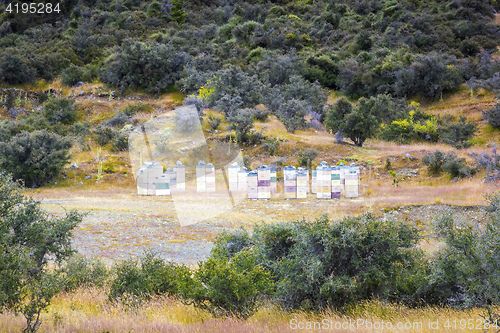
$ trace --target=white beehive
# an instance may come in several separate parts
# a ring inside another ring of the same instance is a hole
[[[140,169],[137,173],[137,179],[136,177],[137,187],[137,191],[138,195],[147,195],[147,176],[143,173],[145,172],[144,169]]]
[[[240,167],[236,162],[228,166],[228,173],[229,189],[232,193],[238,190],[238,174],[240,170]]]
[[[317,199],[331,199],[331,169],[324,160],[316,169],[317,173]]]
[[[311,193],[316,194],[317,192],[317,170],[311,170],[312,175],[311,184]]]
[[[266,165],[262,165],[257,169],[258,179],[258,199],[270,199],[271,195],[270,176],[271,175],[270,168]]]
[[[185,177],[186,171],[186,167],[179,161],[178,160],[176,164],[173,168],[173,171],[175,171],[176,177],[176,186],[175,190],[178,192],[184,192],[186,189]]]
[[[198,165],[196,167],[197,192],[199,193],[204,192],[206,192],[207,189],[206,184],[206,166],[204,161],[199,161]]]
[[[207,192],[215,192],[216,187],[215,184],[215,166],[210,163],[208,163],[206,167],[206,172],[205,176],[206,184],[206,188]]]
[[[308,189],[307,184],[308,184],[307,180],[308,176],[305,170],[302,170],[297,173],[297,198],[300,199],[306,199],[307,197]]]
[[[248,187],[247,191],[248,195],[248,199],[258,199],[258,175],[256,171],[252,171],[248,173],[247,178],[247,183]]]
[[[345,197],[348,198],[355,198],[359,197],[359,192],[360,168],[355,166],[354,164],[350,164],[352,165],[348,168],[348,172],[345,175]]]
[[[241,192],[247,191],[248,184],[247,183],[247,179],[248,173],[246,168],[242,168],[238,173],[238,191]]]
[[[177,192],[177,173],[171,168],[167,168],[165,175],[169,177],[169,184],[170,192],[173,193]]]
[[[270,181],[271,193],[277,193],[277,174],[276,169],[271,169],[270,174]]]
[[[332,187],[331,192],[331,198],[334,199],[340,199],[341,195],[341,180],[340,178],[341,174],[340,167],[332,167],[331,174],[331,183]]]
[[[165,174],[161,176],[156,178],[155,187],[155,191],[157,196],[164,196],[169,195],[171,194],[170,185],[170,180],[168,174]]]
[[[295,199],[297,196],[297,172],[294,166],[283,167],[284,182],[284,186],[285,198],[288,199]]]

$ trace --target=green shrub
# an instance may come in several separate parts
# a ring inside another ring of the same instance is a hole
[[[68,86],[72,86],[81,81],[86,82],[90,81],[91,77],[89,70],[85,68],[77,66],[73,64],[70,65],[70,66],[63,71],[61,75],[63,84]]]
[[[174,84],[180,77],[184,63],[184,55],[168,44],[150,43],[152,42],[144,43],[137,41],[126,41],[122,46],[118,53],[104,65],[104,69],[101,75],[101,80],[109,85],[123,88],[144,89],[150,93],[158,93],[166,91],[168,87]]]
[[[262,110],[258,108],[254,110],[254,118],[258,121],[263,122],[267,121],[269,114],[270,113],[266,110]]]
[[[422,163],[428,166],[428,168],[429,174],[433,175],[437,175],[441,173],[442,171],[442,167],[444,163],[445,159],[445,157],[444,153],[438,150],[436,150],[433,154],[429,154],[423,157],[422,159]]]
[[[100,146],[104,146],[108,144],[114,139],[115,135],[115,131],[108,127],[103,126],[99,126],[98,128],[93,131],[94,136],[96,141]]]
[[[254,122],[253,111],[252,109],[242,109],[235,111],[232,115],[227,118],[227,122],[230,124],[228,128],[230,130],[235,130],[236,134],[237,141],[240,143],[247,143],[249,140],[249,135],[253,126]]]
[[[450,153],[446,155],[444,163],[442,166],[443,171],[449,173],[453,178],[458,177],[458,178],[469,177],[474,174],[475,174],[476,170],[468,166],[465,162],[465,158],[458,158],[454,153]]]
[[[436,236],[446,244],[437,254],[432,262],[432,277],[431,281],[434,292],[435,303],[464,307],[496,305],[500,304],[500,273],[500,269],[497,250],[500,239],[500,223],[497,206],[499,193],[487,197],[489,203],[487,207],[491,220],[484,230],[478,229],[472,222],[454,219],[450,211],[434,222]]]
[[[449,153],[445,155],[442,151],[437,150],[432,154],[428,154],[422,158],[422,163],[428,166],[429,174],[433,175],[437,175],[444,171],[450,174],[454,178],[470,177],[471,175],[475,174],[476,170],[468,166],[465,162],[465,158],[459,158],[453,153]]]
[[[111,142],[111,148],[110,150],[114,152],[124,151],[128,151],[129,147],[128,135],[125,134],[119,131],[115,131],[117,132],[114,132],[113,138]]]
[[[31,83],[34,81],[36,73],[24,60],[17,56],[9,53],[5,53],[2,58],[0,62],[0,77],[8,84],[16,84]]]
[[[114,302],[118,301],[128,306],[135,307],[139,306],[143,301],[149,299],[155,295],[171,295],[186,294],[186,290],[185,281],[188,281],[191,274],[188,268],[171,263],[167,263],[161,259],[153,252],[149,251],[138,261],[131,259],[118,263],[115,267],[115,272],[114,277],[110,283],[110,289],[108,293],[108,298]]]
[[[472,121],[467,121],[466,117],[461,116],[458,122],[456,123],[440,127],[438,130],[439,140],[444,143],[449,144],[457,148],[467,148],[471,146],[471,142],[467,142],[475,135],[475,133],[479,127]]]
[[[270,293],[272,289],[271,275],[267,272],[259,265],[255,256],[251,251],[243,249],[230,258],[232,259],[212,257],[201,264],[199,269],[195,272],[195,280],[198,284],[198,288],[191,294],[192,302],[196,307],[207,310],[215,316],[234,316],[238,318],[246,319],[257,311],[263,296]]]
[[[77,118],[77,112],[73,99],[62,98],[60,99],[50,99],[44,106],[44,115],[51,125],[58,123],[69,125],[75,122]]]
[[[73,291],[80,287],[95,287],[100,288],[104,286],[109,275],[109,272],[104,263],[98,259],[89,259],[80,255],[74,255],[67,261],[60,271],[63,276],[63,289],[67,291]]]
[[[310,170],[312,169],[312,161],[316,158],[319,153],[319,152],[311,148],[306,148],[308,149],[302,149],[298,152],[297,157],[298,157],[297,161],[300,167],[302,167],[306,168]]]
[[[263,144],[263,149],[271,156],[273,156],[277,154],[277,152],[279,145],[279,139],[273,138],[266,138]]]
[[[500,128],[500,104],[497,103],[493,108],[484,112],[483,113],[483,118],[487,121],[489,125],[496,128]]]
[[[422,251],[415,248],[419,238],[418,229],[403,222],[380,220],[370,215],[351,217],[333,223],[325,216],[313,222],[300,221],[279,226],[262,226],[255,230],[253,241],[256,253],[260,256],[259,260],[263,266],[268,268],[276,282],[276,289],[273,298],[279,300],[281,304],[287,308],[306,308],[319,309],[331,307],[335,308],[344,306],[350,303],[377,297],[381,299],[411,302],[418,302],[425,280],[425,266],[422,260]]]
[[[10,141],[0,142],[0,169],[4,170],[12,174],[15,179],[22,179],[27,187],[38,187],[50,181],[55,177],[59,175],[69,161],[69,150],[72,146],[72,141],[55,134],[43,130],[30,133],[26,132],[22,132],[14,136]]]
[[[210,126],[213,130],[217,130],[222,120],[220,117],[217,117],[210,114],[209,116],[208,114],[208,122]]]

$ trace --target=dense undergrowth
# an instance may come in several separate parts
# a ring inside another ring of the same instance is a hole
[[[173,89],[180,90],[203,106],[217,109],[228,115],[263,104],[283,122],[289,131],[314,125],[314,121],[306,121],[305,116],[310,115],[309,119],[324,121],[323,106],[327,97],[324,89],[334,89],[353,99],[387,94],[397,98],[420,96],[428,100],[440,99],[444,91],[453,91],[466,81],[472,89],[496,90],[499,86],[496,74],[500,66],[492,56],[498,44],[498,27],[493,21],[495,1],[349,1],[280,1],[212,2],[208,4],[197,1],[72,1],[61,4],[61,12],[44,16],[5,13],[3,3],[0,19],[0,79],[7,85],[30,83],[37,79],[52,80],[60,76],[65,84],[99,80],[117,89],[141,89],[153,94]],[[349,118],[351,126],[360,126],[371,117],[382,123],[380,114],[358,114]],[[388,110],[394,119],[398,110]]]

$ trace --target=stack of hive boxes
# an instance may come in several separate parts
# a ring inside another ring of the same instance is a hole
[[[341,172],[340,167],[332,167],[331,174],[331,183],[332,187],[331,192],[331,198],[334,199],[340,199],[342,191],[341,186]]]
[[[306,185],[307,189],[307,193],[309,193],[310,189],[309,172],[309,171],[302,167],[298,167],[300,168],[297,168],[297,173],[305,173],[306,175],[306,181],[307,181]]]
[[[137,191],[138,195],[147,195],[147,180],[145,175],[144,174],[144,170],[141,168],[137,173],[136,184],[137,182]]]
[[[156,177],[155,188],[155,195],[160,196],[170,195],[171,194],[170,185],[170,180],[169,176],[165,173],[159,177]]]
[[[215,192],[216,188],[215,183],[215,168],[213,164],[209,163],[208,163],[206,167],[205,179],[206,181],[206,191],[209,192]]]
[[[300,199],[305,199],[307,198],[308,188],[308,173],[303,169],[297,173],[297,198]]]
[[[355,167],[354,162],[347,170],[346,168],[345,181],[345,197],[348,198],[355,198],[359,197],[359,189],[360,171],[359,167]]]
[[[345,177],[346,169],[349,167],[344,166],[344,164],[342,161],[339,165],[340,173],[340,178],[341,190],[342,194],[345,194]]]
[[[285,198],[288,199],[295,199],[297,196],[296,191],[297,193],[297,173],[295,167],[291,166],[288,166],[283,168],[284,180],[284,186]]]
[[[238,189],[238,174],[240,170],[240,167],[236,162],[228,166],[229,190],[230,191],[235,193]]]
[[[247,181],[248,173],[246,168],[244,166],[238,173],[238,191],[241,192],[247,191],[247,187],[248,187]]]
[[[252,171],[248,173],[247,178],[247,183],[248,187],[247,191],[248,195],[248,199],[258,199],[258,174],[256,171]]]
[[[311,189],[311,193],[316,194],[317,192],[317,172],[316,170],[312,170],[312,176]]]
[[[207,189],[206,184],[206,166],[204,161],[199,161],[199,163],[196,167],[197,190],[198,193],[205,192],[206,192]]]
[[[156,179],[163,176],[163,166],[156,162],[157,161],[153,161],[144,164],[138,172],[137,175],[137,186],[139,195],[156,195]]]
[[[331,169],[324,160],[316,169],[317,173],[317,199],[331,199]]]
[[[173,191],[178,192],[184,192],[186,189],[185,177],[186,171],[186,167],[179,161],[178,160],[176,164],[173,168],[174,173],[175,171],[175,181],[176,179],[175,185],[176,183],[175,189],[173,189]]]
[[[274,168],[270,170],[270,181],[271,193],[277,193],[277,173],[275,168]]]
[[[266,165],[262,165],[257,169],[258,179],[258,199],[270,199],[271,195],[270,176],[271,178],[270,168]]]
[[[171,169],[173,168],[167,168],[167,171],[164,173],[169,177],[170,189],[171,193],[175,193],[177,190],[177,176],[176,172]]]

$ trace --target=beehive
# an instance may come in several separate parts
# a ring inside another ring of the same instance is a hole
[[[136,177],[137,185],[137,191],[138,195],[147,195],[147,178],[145,174],[143,169],[140,169],[137,173],[137,179]]]
[[[312,177],[311,186],[311,193],[316,194],[317,192],[317,170],[311,170]]]
[[[248,195],[248,199],[258,199],[258,175],[256,171],[252,171],[248,173],[247,178],[247,184],[248,186],[247,191]]]
[[[270,199],[271,195],[270,177],[271,173],[270,172],[270,168],[266,165],[262,165],[257,169],[258,179],[258,199]]]
[[[277,174],[276,169],[271,169],[270,174],[270,181],[271,193],[277,193]]]
[[[165,175],[169,177],[169,185],[170,191],[171,193],[175,193],[177,188],[177,173],[171,168],[167,168],[167,170],[165,173]]]
[[[297,173],[297,198],[300,199],[306,199],[307,197],[308,190],[307,185],[307,180],[308,176],[305,170],[302,170]]]
[[[204,161],[199,161],[199,163],[196,167],[197,190],[198,193],[202,192],[206,192],[207,189],[206,184],[206,166]]]
[[[215,166],[210,163],[208,163],[206,167],[206,172],[205,176],[206,184],[206,191],[209,192],[215,192],[216,188],[215,175]]]
[[[186,189],[185,177],[186,171],[186,167],[179,161],[178,160],[176,164],[173,168],[173,171],[175,171],[176,185],[175,191],[180,192],[184,192]]]
[[[247,191],[248,184],[247,183],[247,179],[248,173],[246,168],[242,168],[238,173],[238,191],[241,192]]]
[[[295,199],[297,196],[297,172],[294,166],[283,167],[284,181],[284,186],[285,198],[288,199]]]
[[[345,197],[348,198],[355,198],[359,197],[359,188],[360,172],[360,168],[355,166],[356,165],[352,164],[351,165],[348,169],[347,173],[345,175]]]
[[[228,166],[228,173],[229,189],[232,193],[238,190],[238,174],[240,170],[240,167],[236,162]]]
[[[170,185],[170,179],[167,173],[161,176],[156,178],[155,185],[155,191],[157,196],[162,196],[169,195],[171,194]]]
[[[331,169],[326,162],[323,161],[316,169],[317,173],[317,199],[331,199]]]
[[[138,184],[141,183],[142,191],[143,195],[156,195],[155,184],[156,178],[163,175],[163,166],[155,161],[151,161],[153,162],[148,162],[144,164],[141,168],[142,172],[142,176],[138,180]]]
[[[310,170],[305,170],[307,169],[300,167],[298,168],[297,169],[297,173],[305,173],[306,175],[306,183],[307,193],[309,193],[310,189],[309,171]]]
[[[340,167],[332,167],[331,174],[331,183],[332,187],[331,192],[331,198],[334,199],[340,199],[341,195],[341,180],[340,178],[341,174]]]

